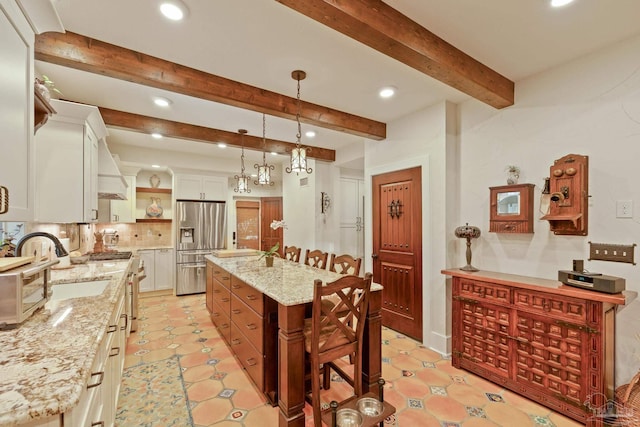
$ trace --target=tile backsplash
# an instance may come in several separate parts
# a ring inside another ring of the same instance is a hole
[[[172,246],[171,232],[172,228],[172,223],[121,223],[99,224],[95,224],[95,231],[112,230],[117,231],[119,238],[118,247],[129,247],[133,248],[140,247],[168,247]]]

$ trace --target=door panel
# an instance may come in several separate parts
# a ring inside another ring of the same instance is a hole
[[[421,201],[421,168],[414,168],[375,176],[372,180],[372,188],[373,216],[372,220],[373,234],[373,265],[374,281],[384,285],[382,310],[383,324],[422,342],[422,237],[421,220],[422,216]]]
[[[269,225],[275,220],[279,221],[283,219],[282,197],[265,197],[261,199],[261,250],[267,250],[277,243],[280,245],[279,254],[283,256],[283,229],[281,228],[274,230]]]
[[[260,249],[259,231],[260,221],[260,202],[242,201],[236,201],[236,215],[237,249]]]

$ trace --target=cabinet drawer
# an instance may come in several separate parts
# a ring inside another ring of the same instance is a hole
[[[229,283],[230,281],[230,273],[213,263],[211,263],[212,271],[212,277],[223,285],[228,289],[230,289]]]
[[[263,341],[264,331],[263,318],[259,316],[235,295],[232,295],[231,308],[231,315],[232,321],[245,335],[257,350],[262,354],[264,346]]]
[[[234,276],[231,277],[231,289],[234,295],[237,295],[239,299],[245,303],[255,311],[259,316],[263,316],[264,310],[263,294]]]
[[[212,312],[210,316],[213,324],[215,325],[218,331],[223,338],[228,344],[230,342],[231,326],[231,322],[229,317],[219,305],[214,301]]]
[[[484,282],[472,280],[464,278],[459,278],[459,293],[461,297],[466,297],[499,303],[509,304],[511,300],[511,289],[500,285]]]
[[[514,290],[514,304],[517,308],[537,313],[556,316],[560,318],[583,322],[587,322],[587,303],[585,300],[557,295],[520,289]]]
[[[232,323],[232,328],[230,345],[233,352],[242,365],[246,370],[260,391],[264,391],[264,361],[262,355],[253,347],[249,341],[236,325]]]
[[[213,298],[213,302],[217,303],[226,315],[228,318],[230,315],[230,309],[231,295],[229,290],[219,283],[214,281],[212,288]]]
[[[530,233],[532,232],[528,222],[524,221],[490,221],[490,232],[507,233]]]

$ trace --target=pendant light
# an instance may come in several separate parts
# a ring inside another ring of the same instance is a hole
[[[262,138],[263,142],[263,161],[261,165],[256,163],[254,166],[254,168],[258,169],[258,180],[253,183],[259,185],[267,185],[272,186],[275,184],[270,179],[271,170],[275,170],[273,165],[268,165],[266,161],[266,116],[263,112],[263,134]]]
[[[306,154],[312,150],[306,147],[301,147],[301,128],[300,117],[301,111],[300,88],[300,81],[306,79],[306,73],[300,70],[296,70],[291,73],[293,79],[297,81],[297,108],[296,119],[297,123],[296,146],[291,152],[290,166],[285,169],[287,173],[295,172],[298,174],[303,171],[308,174],[312,173],[312,168],[308,168]]]
[[[241,145],[242,149],[241,160],[241,174],[233,176],[237,182],[235,189],[234,187],[234,192],[241,193],[250,193],[251,191],[248,186],[249,181],[249,177],[245,174],[244,157],[244,136],[248,131],[244,129],[239,129],[238,132],[241,136]]]

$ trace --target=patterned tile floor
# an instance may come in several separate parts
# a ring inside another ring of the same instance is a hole
[[[129,337],[126,354],[126,366],[165,359],[174,355],[178,355],[195,426],[246,427],[278,426],[278,409],[270,406],[248,378],[212,325],[206,309],[204,295],[181,296],[157,296],[140,299],[139,328]],[[383,376],[387,382],[385,389],[385,400],[391,402],[398,411],[385,425],[406,427],[458,427],[535,426],[576,427],[580,424],[467,372],[452,367],[449,360],[394,331],[383,328]],[[335,381],[329,391],[323,392],[322,400],[327,402],[349,390],[346,384]],[[311,407],[305,405],[306,426],[313,427]]]

